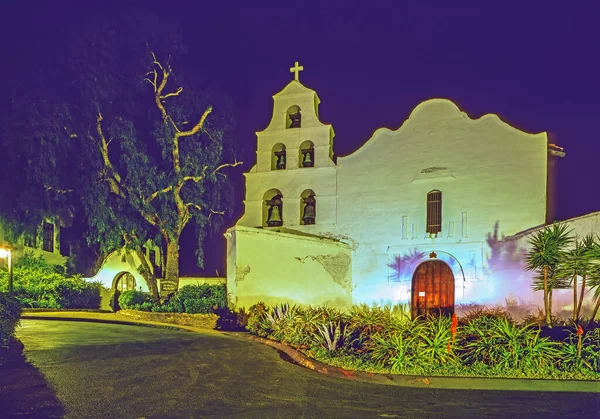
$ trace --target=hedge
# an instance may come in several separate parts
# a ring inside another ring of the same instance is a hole
[[[6,346],[14,336],[15,329],[18,324],[22,309],[21,306],[15,297],[11,297],[6,293],[0,293],[0,346]]]

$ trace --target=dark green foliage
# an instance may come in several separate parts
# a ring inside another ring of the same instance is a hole
[[[118,299],[119,305],[121,309],[137,309],[133,307],[140,306],[145,303],[151,303],[151,297],[149,293],[140,291],[131,290],[129,291],[125,291],[120,294]]]
[[[197,299],[187,299],[183,301],[185,313],[192,314],[202,313],[203,314],[208,314],[213,312],[213,302],[208,298],[199,298]]]
[[[202,284],[200,285],[187,285],[183,287],[178,291],[172,295],[167,305],[167,311],[193,314],[198,313],[209,314],[220,308],[227,307],[227,297],[225,285],[214,285]]]
[[[130,308],[131,310],[144,311],[148,312],[153,311],[154,306],[151,301],[147,301],[137,304],[135,304]]]
[[[0,292],[0,346],[5,346],[13,338],[16,327],[18,324],[22,309],[20,304],[16,298],[10,296],[6,293]]]
[[[191,314],[209,314],[227,309],[226,290],[225,285],[211,285],[204,284],[200,285],[188,285],[183,287],[178,291],[173,294],[165,304],[152,304],[149,293],[138,291],[124,291],[119,297],[119,304],[122,309],[127,309],[156,312],[186,313]]]
[[[35,308],[66,308],[70,309],[81,308],[87,308],[96,309],[100,307],[101,298],[100,294],[101,284],[88,282],[78,276],[66,277],[63,266],[49,265],[41,256],[37,257],[30,253],[26,253],[16,261],[13,274],[15,296],[24,307]],[[8,275],[6,270],[0,269],[0,291],[7,290]]]

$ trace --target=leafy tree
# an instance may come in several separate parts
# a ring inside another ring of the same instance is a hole
[[[560,281],[560,275],[556,272],[566,247],[571,243],[572,239],[569,235],[571,231],[567,231],[568,225],[561,223],[554,223],[551,228],[547,227],[535,233],[529,241],[531,248],[526,257],[526,270],[537,271],[541,287],[539,283],[533,283],[534,290],[542,289],[544,293],[544,307],[546,319],[546,323],[548,327],[552,327],[551,315],[552,305],[552,289],[565,286]]]
[[[99,174],[112,196],[117,198],[120,210],[134,215],[132,223],[129,217],[125,226],[118,214],[113,217],[113,224],[119,224],[125,243],[133,243],[137,250],[147,234],[138,235],[141,220],[146,221],[145,231],[153,230],[159,233],[166,248],[165,281],[179,284],[179,239],[184,228],[193,218],[200,227],[207,227],[214,214],[224,214],[224,210],[218,208],[226,178],[221,169],[237,166],[241,162],[221,163],[223,151],[223,137],[227,129],[219,120],[212,124],[209,119],[213,110],[210,104],[203,106],[202,100],[197,97],[182,98],[183,87],[169,91],[167,86],[174,73],[169,62],[162,64],[152,52],[152,67],[145,80],[152,89],[152,101],[156,111],[151,114],[157,118],[151,136],[160,151],[159,157],[151,152],[151,143],[139,133],[134,122],[117,116],[106,122],[102,111],[98,109],[93,131],[88,137],[98,145],[102,159],[102,167]],[[114,140],[118,141],[120,158],[116,162],[108,145]],[[199,247],[199,264],[202,263],[201,245]]]

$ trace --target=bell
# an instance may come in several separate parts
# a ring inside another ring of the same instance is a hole
[[[289,117],[291,121],[290,128],[300,128],[301,126],[301,115],[300,111],[299,111],[294,114],[289,115]]]
[[[271,211],[270,216],[267,222],[268,226],[278,226],[282,224],[282,221],[278,205],[273,205]]]
[[[313,164],[310,151],[303,154],[305,155],[304,156],[303,165],[305,167],[312,167],[313,165]]]
[[[278,155],[277,168],[278,169],[285,169],[286,165],[285,158],[285,152],[284,154],[283,152]]]
[[[316,223],[315,222],[315,208],[313,202],[309,202],[305,205],[304,210],[304,214],[302,218],[303,221],[305,225],[312,224]]]

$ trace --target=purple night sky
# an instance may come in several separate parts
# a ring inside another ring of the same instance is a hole
[[[241,173],[255,164],[256,132],[265,128],[271,116],[273,96],[293,78],[288,69],[297,61],[306,69],[300,73],[300,82],[318,92],[321,99],[320,114],[322,122],[333,124],[335,130],[334,149],[336,156],[348,155],[364,144],[378,127],[397,129],[418,103],[433,97],[450,98],[473,119],[493,112],[512,125],[527,132],[548,131],[552,141],[565,148],[567,156],[558,163],[557,219],[565,219],[600,210],[596,170],[600,148],[597,125],[600,117],[600,30],[597,23],[600,7],[595,1],[555,2],[533,0],[493,2],[446,2],[416,1],[389,2],[289,1],[265,2],[231,1],[213,2],[139,2],[139,7],[180,19],[188,51],[186,59],[205,77],[219,84],[233,99],[238,123],[237,140],[244,143],[243,168],[231,177],[241,188],[243,180]],[[58,25],[64,25],[89,11],[80,3],[57,1],[33,8],[34,2],[21,1],[18,6],[3,7],[2,47],[3,69],[6,78],[19,69],[19,58],[27,48]],[[225,240],[218,239],[205,273],[213,276],[215,268],[223,269]],[[198,268],[183,260],[182,273],[197,273]],[[242,205],[238,201],[235,220],[241,215]],[[193,257],[193,252],[184,251],[183,258]]]

